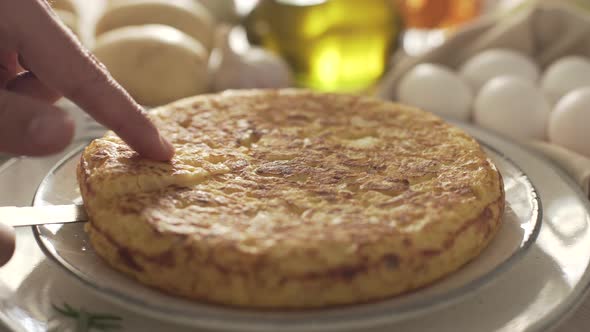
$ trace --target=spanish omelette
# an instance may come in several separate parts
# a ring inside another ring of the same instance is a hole
[[[294,89],[230,91],[221,94],[197,96],[155,109],[150,116],[162,133],[172,141],[176,149],[176,156],[168,163],[145,160],[112,133],[93,141],[82,154],[77,173],[82,195],[90,220],[86,228],[95,251],[111,266],[145,284],[172,294],[212,303],[253,308],[313,308],[380,300],[425,286],[453,272],[477,256],[493,237],[500,225],[504,207],[504,192],[500,174],[473,138],[432,114],[410,107],[361,96],[326,94]]]

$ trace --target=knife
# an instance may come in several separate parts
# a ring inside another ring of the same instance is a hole
[[[18,207],[12,206],[0,207],[0,222],[8,225],[12,227],[22,227],[49,224],[70,223],[87,221],[87,215],[83,205],[75,205],[51,205],[28,207]]]

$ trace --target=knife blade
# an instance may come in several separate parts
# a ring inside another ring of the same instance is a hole
[[[10,206],[0,207],[0,222],[8,225],[12,227],[20,227],[50,224],[69,223],[87,221],[87,215],[83,205],[73,205],[53,205],[26,207],[22,207]]]

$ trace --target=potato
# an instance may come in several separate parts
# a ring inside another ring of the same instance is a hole
[[[77,8],[74,0],[48,0],[49,3],[51,7],[55,10],[60,10],[69,12],[75,14],[77,14]]]
[[[177,29],[162,25],[145,25],[141,26],[124,27],[112,30],[100,36],[97,40],[93,51],[95,55],[108,69],[116,80],[141,104],[148,106],[158,106],[182,98],[202,93],[207,91],[209,84],[207,64],[208,60],[208,53],[202,45],[186,34]]]
[[[192,0],[129,0],[125,1],[119,0],[110,3],[106,10],[98,21],[95,30],[95,35],[99,36],[104,33],[120,27],[150,24],[161,24],[173,27],[187,34],[195,39],[208,49],[211,47],[214,23],[214,19],[205,7],[196,1]]]

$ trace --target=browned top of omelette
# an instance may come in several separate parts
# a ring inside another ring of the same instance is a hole
[[[485,247],[497,228],[504,202],[501,178],[476,141],[468,135],[431,114],[412,108],[365,97],[315,93],[298,90],[237,91],[191,98],[155,110],[152,118],[163,134],[174,143],[178,153],[169,164],[143,160],[117,137],[111,134],[94,141],[83,153],[78,174],[84,200],[91,218],[90,234],[101,238],[93,241],[97,250],[112,265],[146,283],[180,295],[229,304],[260,306],[315,306],[363,301],[399,293],[435,280],[464,264]],[[346,285],[354,285],[356,278],[369,278],[374,286],[357,286],[348,297],[346,287],[301,302],[297,299],[312,280],[340,280]],[[194,284],[207,279],[207,268],[229,278],[233,294],[218,296]],[[158,268],[175,271],[165,282],[153,275]],[[294,283],[284,293],[278,280]],[[387,280],[391,278],[405,287],[392,286]],[[191,284],[185,288],[168,284]]]

